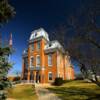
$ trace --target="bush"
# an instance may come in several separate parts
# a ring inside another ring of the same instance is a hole
[[[19,81],[20,79],[20,77],[16,76],[18,77],[14,77],[13,81]]]
[[[63,84],[63,79],[61,78],[55,78],[54,85],[55,85],[59,86]]]
[[[20,79],[20,77],[18,76],[14,77],[8,77],[8,80],[12,82],[17,81],[21,80]]]
[[[0,100],[6,100],[7,96],[6,92],[2,91],[0,91]]]

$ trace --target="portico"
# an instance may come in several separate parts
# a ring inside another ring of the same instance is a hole
[[[41,79],[40,75],[41,77],[40,73],[42,72],[39,70],[31,70],[33,69],[29,70],[29,72],[28,77],[27,77],[29,82],[40,83]]]

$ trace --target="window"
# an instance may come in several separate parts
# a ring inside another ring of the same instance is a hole
[[[31,49],[33,52],[34,48],[34,44],[31,44]]]
[[[37,55],[36,60],[36,65],[39,66],[40,66],[40,57],[41,56]]]
[[[35,33],[35,38],[37,35],[37,33]]]
[[[32,67],[34,62],[34,58],[32,57],[31,56],[30,63],[30,67]]]
[[[26,56],[24,59],[24,63],[26,70],[28,67],[28,58]]]
[[[52,64],[52,55],[50,53],[48,56],[48,66],[51,66]]]
[[[37,42],[37,50],[40,50],[40,42],[41,41]]]
[[[49,72],[48,77],[49,80],[52,80],[52,72]]]
[[[51,47],[51,43],[50,42],[49,47]]]

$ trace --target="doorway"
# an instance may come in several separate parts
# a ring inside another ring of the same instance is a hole
[[[38,70],[36,73],[36,83],[40,83],[40,74]]]

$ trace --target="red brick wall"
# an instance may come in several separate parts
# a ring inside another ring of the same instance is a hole
[[[30,47],[30,46],[29,44],[28,53],[28,65],[30,66],[30,59],[32,55],[35,59],[34,58],[34,62],[33,65],[36,66],[36,56],[39,55],[40,55],[40,59],[41,63],[40,62],[40,67],[43,66],[41,67],[45,67],[45,68],[44,72],[43,70],[40,70],[40,75],[41,75],[40,79],[41,83],[45,83],[49,82],[48,79],[48,73],[51,72],[52,72],[53,76],[53,81],[57,76],[57,51],[53,53],[52,54],[52,66],[48,66],[48,54],[45,54],[44,51],[44,47],[46,42],[45,39],[41,39],[40,44],[40,49],[41,50],[37,51],[37,41],[34,42],[34,50],[32,51]],[[63,55],[63,57],[61,52],[59,52],[60,59],[60,63],[58,67],[59,69],[60,76],[64,78],[65,80],[67,75],[70,71],[70,75],[71,79],[74,79],[74,69],[65,65],[68,65],[65,63],[68,63],[68,61],[65,61],[65,55]],[[30,80],[30,67],[28,69],[28,74],[27,79]],[[22,77],[23,75],[25,70],[24,69],[24,65],[22,65]],[[33,73],[34,75],[36,71],[34,71]],[[44,75],[44,80],[43,77],[43,73]],[[66,68],[67,67],[69,68]]]
[[[56,62],[57,57],[57,53],[55,52],[53,53],[52,54],[52,66],[48,66],[48,54],[45,54],[45,68],[46,66],[45,75],[45,82],[49,82],[48,79],[48,73],[51,72],[52,72],[53,77],[53,81],[56,77],[57,73],[57,66],[56,68],[57,64],[57,60]]]

